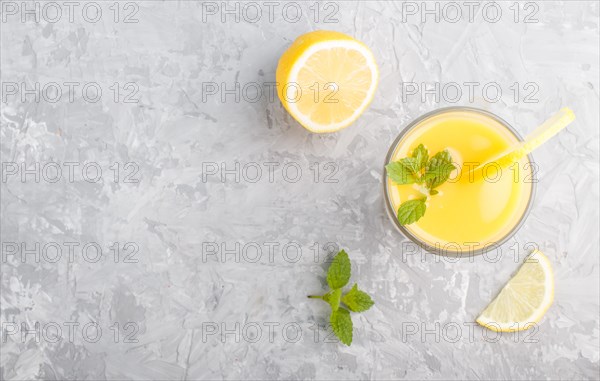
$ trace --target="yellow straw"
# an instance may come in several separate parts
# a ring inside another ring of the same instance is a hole
[[[491,163],[496,168],[505,168],[527,156],[531,152],[547,141],[572,122],[576,118],[574,113],[570,108],[565,107],[548,119],[531,133],[521,142],[494,158],[489,160],[473,169],[468,174],[470,179],[478,180],[484,177],[484,171]]]

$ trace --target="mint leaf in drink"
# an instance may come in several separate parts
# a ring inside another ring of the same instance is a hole
[[[389,178],[395,183],[399,185],[412,184],[416,182],[416,178],[411,169],[402,163],[398,162],[393,162],[386,165],[386,171]]]
[[[439,152],[434,155],[431,159],[429,163],[431,164],[432,160],[438,160],[447,162],[451,163],[452,161],[451,155],[447,149],[444,150]]]
[[[417,164],[417,168],[418,168],[416,172],[418,172],[425,168],[429,160],[428,151],[423,144],[419,144],[413,151],[412,156],[415,160]]]
[[[408,169],[415,179],[418,179],[420,175],[420,165],[418,161],[414,158],[403,158],[398,161],[399,163]]]
[[[421,144],[416,148],[414,149],[411,157],[403,158],[395,162],[389,163],[386,167],[388,175],[396,184],[400,185],[416,183],[421,183],[421,173],[427,164],[428,160],[428,150]]]
[[[456,168],[452,163],[452,159],[448,151],[444,149],[444,151],[439,152],[430,159],[427,165],[426,171],[423,177],[427,187],[430,191],[439,186],[448,180],[452,171]]]
[[[353,324],[350,316],[350,312],[344,308],[339,308],[337,311],[333,311],[330,317],[330,321],[334,334],[339,338],[341,342],[349,346],[351,345],[353,336]]]
[[[419,144],[413,151],[411,157],[403,158],[395,162],[389,163],[386,167],[387,173],[391,180],[400,185],[412,184],[414,183],[421,184],[421,192],[425,197],[418,199],[407,201],[401,204],[398,210],[397,217],[401,225],[407,225],[418,221],[425,214],[427,197],[436,195],[440,192],[434,189],[438,187],[448,180],[452,171],[456,168],[452,162],[452,158],[448,150],[440,151],[430,158],[427,148],[423,144]]]
[[[397,217],[401,225],[408,225],[413,223],[417,221],[425,214],[426,208],[426,197],[423,198],[406,201],[399,206]]]
[[[350,278],[351,272],[351,264],[347,253],[342,249],[334,258],[332,263],[329,268],[327,276],[327,283],[331,289],[335,289],[344,287],[348,282]]]
[[[353,335],[352,331],[353,327],[350,312],[345,308],[340,306],[342,301],[351,311],[360,312],[368,310],[374,303],[370,296],[363,291],[359,290],[356,283],[347,294],[343,295],[342,288],[347,284],[351,274],[351,264],[347,253],[342,249],[335,257],[328,271],[327,278],[327,282],[331,290],[323,295],[308,295],[309,298],[321,299],[326,302],[331,306],[332,312],[330,318],[330,322],[334,333],[345,345],[351,345]]]
[[[341,300],[351,311],[356,312],[362,312],[368,310],[374,303],[370,296],[366,292],[359,290],[357,284],[355,283],[351,290],[347,294],[343,296]]]

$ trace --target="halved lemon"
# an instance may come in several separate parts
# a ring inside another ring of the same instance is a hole
[[[300,124],[310,131],[318,133],[335,132],[350,125],[361,115],[373,99],[378,80],[378,69],[373,55],[366,45],[342,33],[331,31],[313,31],[298,37],[280,58],[276,72],[277,92],[284,107]]]
[[[522,331],[530,328],[540,321],[552,303],[554,296],[554,280],[552,268],[549,259],[541,252],[536,250],[528,256],[518,271],[504,287],[497,296],[486,308],[476,320],[481,325],[494,331],[507,332]]]

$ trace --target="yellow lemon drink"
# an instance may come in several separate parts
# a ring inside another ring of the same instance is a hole
[[[484,180],[475,180],[469,174],[469,170],[495,157],[521,141],[517,132],[499,117],[482,110],[461,107],[442,109],[425,115],[409,125],[394,142],[386,158],[386,164],[408,157],[420,143],[428,149],[430,156],[445,149],[449,152],[456,169],[452,171],[450,178],[436,189],[437,194],[427,198],[425,214],[416,222],[402,226],[396,217],[398,209],[403,202],[424,197],[423,186],[418,184],[398,185],[388,177],[384,176],[384,187],[388,212],[402,233],[429,251],[440,254],[449,255],[480,254],[495,247],[510,238],[518,228],[528,212],[534,193],[533,165],[530,157],[526,156],[512,166],[500,169],[490,164]]]

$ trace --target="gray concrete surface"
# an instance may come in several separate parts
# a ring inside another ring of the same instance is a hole
[[[596,1],[500,3],[501,14],[487,2],[446,4],[417,2],[376,1],[239,3],[233,2],[158,1],[46,3],[2,1],[1,48],[2,109],[1,126],[2,343],[0,368],[3,379],[145,380],[256,379],[591,379],[599,378],[599,7]],[[492,110],[525,134],[563,105],[574,108],[578,121],[534,154],[539,167],[539,187],[533,210],[521,231],[492,256],[449,261],[424,253],[407,256],[406,239],[396,232],[384,211],[381,180],[383,160],[390,143],[409,121],[435,108],[455,104]],[[306,132],[285,112],[272,89],[278,57],[298,35],[318,28],[346,32],[372,47],[382,79],[371,107],[354,125],[338,133],[319,136]],[[555,301],[542,322],[527,333],[496,335],[473,325],[474,319],[522,262],[534,242],[552,259],[556,281]],[[375,298],[375,307],[354,317],[354,342],[350,348],[337,343],[327,326],[328,306],[305,295],[324,291],[328,256],[337,244],[351,254],[354,280]]]

